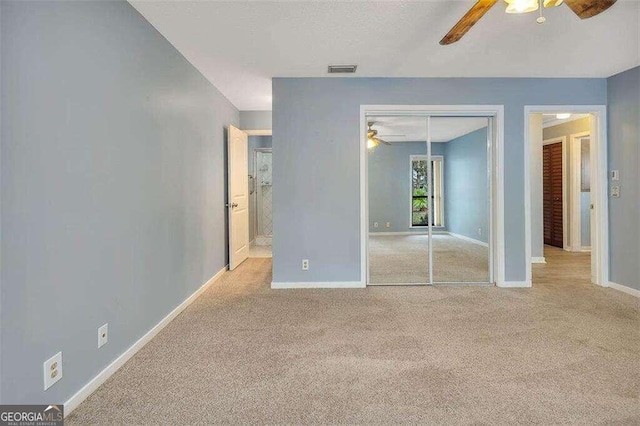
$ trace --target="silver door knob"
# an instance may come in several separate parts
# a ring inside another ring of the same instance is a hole
[[[234,208],[238,206],[238,204],[237,203],[233,203],[231,204],[227,203],[226,206],[227,207],[229,207]]]

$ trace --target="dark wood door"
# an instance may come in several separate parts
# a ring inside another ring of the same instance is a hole
[[[544,237],[544,243],[563,248],[563,208],[562,177],[563,173],[562,160],[562,142],[543,146],[543,215]]]

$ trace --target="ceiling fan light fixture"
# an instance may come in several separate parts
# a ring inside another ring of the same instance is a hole
[[[379,143],[374,139],[372,138],[368,138],[367,141],[367,147],[368,149],[372,149],[378,146]]]
[[[544,0],[543,3],[544,7],[547,8],[559,6],[563,3],[563,0]]]
[[[535,11],[539,8],[538,0],[504,0],[507,4],[506,13],[514,14],[527,13]]]

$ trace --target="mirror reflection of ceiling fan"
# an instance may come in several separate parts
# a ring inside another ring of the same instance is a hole
[[[392,138],[401,137],[405,137],[405,134],[390,134],[378,137],[378,131],[371,127],[376,123],[372,121],[367,123],[368,127],[367,136],[367,146],[369,149],[373,149],[381,143],[387,145],[391,145],[391,143],[382,139],[382,137],[394,137]]]
[[[613,5],[617,0],[508,0],[504,0],[507,4],[506,13],[526,13],[533,12],[540,9],[540,16],[537,20],[538,23],[544,23],[545,19],[542,15],[542,10],[541,5],[547,8],[559,6],[564,2],[576,15],[582,19],[590,18],[603,12]],[[441,45],[446,45],[454,43],[460,40],[499,0],[478,0],[475,4],[456,24],[445,36],[440,42]]]
[[[386,145],[391,145],[390,143],[378,137],[377,138],[378,131],[373,129],[372,126],[376,123],[374,122],[368,122],[367,141],[367,146],[370,150],[376,147],[381,143],[385,144]]]

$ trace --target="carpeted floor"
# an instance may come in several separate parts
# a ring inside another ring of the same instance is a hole
[[[548,264],[534,266],[535,283],[532,289],[501,289],[493,287],[374,287],[345,290],[270,290],[271,259],[250,259],[216,283],[71,414],[67,425],[106,424],[410,424],[640,424],[640,298],[588,284],[588,267],[573,268],[566,279],[557,275],[566,270],[553,255],[547,255]],[[588,257],[570,257],[572,267],[588,261]]]
[[[428,283],[428,235],[392,235],[388,236],[379,234],[369,236],[369,249],[370,283],[375,284],[414,283]],[[489,282],[488,258],[489,254],[488,248],[453,236],[442,234],[433,234],[433,241],[434,258],[433,263],[433,278],[435,283],[456,283]]]

